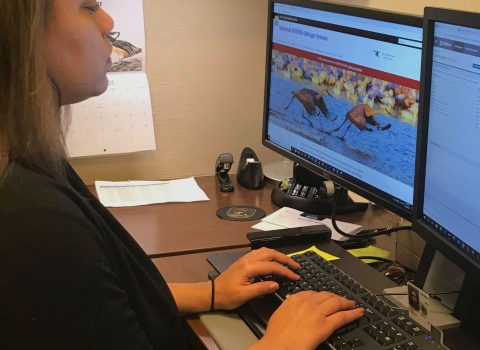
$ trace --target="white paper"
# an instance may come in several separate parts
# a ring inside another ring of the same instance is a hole
[[[349,191],[348,194],[351,199],[356,203],[371,203],[370,201],[363,197],[351,191]]]
[[[299,227],[310,226],[322,224],[330,228],[332,232],[332,239],[342,241],[346,240],[349,238],[339,234],[334,228],[330,219],[324,219],[320,220],[313,218],[302,216],[303,212],[298,210],[287,207],[283,207],[270,215],[261,220],[263,221],[251,227],[253,228],[264,231],[276,230],[277,229]],[[362,226],[339,221],[336,221],[337,226],[343,231],[350,234],[355,234],[361,231]]]
[[[209,199],[204,192],[198,185],[193,177],[191,178],[167,181],[136,181],[116,182],[96,181],[95,186],[100,202],[107,207],[121,207],[147,205],[156,203],[179,202],[208,201]]]
[[[322,224],[321,220],[311,219],[300,215],[304,213],[303,212],[287,207],[283,207],[270,215],[262,219],[263,222],[265,222],[281,226],[284,228],[289,228],[306,226],[310,226]]]
[[[338,221],[336,219],[336,223],[339,229],[346,233],[354,235],[361,231],[363,227],[359,225]],[[348,239],[349,237],[344,236],[338,233],[333,227],[331,219],[325,219],[321,222],[332,230],[332,239],[335,240],[344,241]]]

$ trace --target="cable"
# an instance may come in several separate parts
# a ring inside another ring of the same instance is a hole
[[[362,260],[367,259],[376,260],[393,264],[399,266],[404,269],[404,270],[414,274],[418,271],[416,271],[414,270],[402,265],[399,263],[395,261],[385,258],[374,256],[357,256],[357,258]]]
[[[374,238],[374,237],[399,231],[407,230],[411,230],[412,228],[412,226],[397,226],[399,227],[394,227],[387,229],[378,231],[373,229],[371,233],[362,233],[361,232],[360,237]]]
[[[413,226],[401,226],[378,230],[373,230],[359,233],[355,235],[349,234],[341,230],[336,223],[336,218],[335,220],[336,213],[336,209],[339,198],[343,195],[344,188],[340,186],[338,191],[336,191],[331,217],[332,225],[337,232],[341,235],[357,241],[351,242],[353,246],[354,245],[360,245],[364,244],[364,246],[368,245],[372,240],[372,238],[382,235],[404,230],[411,230]],[[339,244],[343,247],[344,247],[344,244]]]
[[[339,241],[335,240],[333,241],[342,247],[342,248],[347,249],[359,248],[368,246],[372,241],[372,240],[368,238],[358,237],[356,235],[352,235],[344,232],[340,229],[336,223],[335,217],[337,204],[339,199],[343,193],[343,188],[340,186],[340,190],[335,192],[334,204],[333,204],[331,217],[332,225],[337,232],[341,235],[350,238],[346,241]]]

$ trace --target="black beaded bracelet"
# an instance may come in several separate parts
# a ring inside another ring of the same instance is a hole
[[[211,285],[212,289],[211,294],[211,304],[210,311],[214,311],[214,300],[215,292],[214,279],[211,279]]]

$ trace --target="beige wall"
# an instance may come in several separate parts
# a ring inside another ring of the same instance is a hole
[[[280,156],[261,145],[261,131],[263,107],[267,5],[267,0],[144,0],[147,47],[147,72],[150,82],[157,147],[157,151],[128,155],[80,159],[72,159],[72,164],[88,185],[97,180],[115,180],[164,179],[213,174],[216,157],[221,153],[232,153],[235,161],[232,173],[236,172],[239,156],[243,148],[248,146],[253,148],[263,163],[281,160]],[[449,0],[406,0],[396,1],[374,0],[344,0],[340,2],[415,14],[422,14],[424,6],[453,7],[473,11],[479,10],[478,0],[461,0],[453,3]]]

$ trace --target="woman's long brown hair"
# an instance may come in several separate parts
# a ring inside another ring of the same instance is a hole
[[[0,0],[0,147],[0,179],[5,175],[11,164],[18,163],[38,170],[58,180],[63,181],[65,177],[64,170],[64,159],[66,159],[65,142],[66,119],[62,118],[58,92],[53,83],[48,77],[42,45],[45,28],[51,13],[53,0]]]

